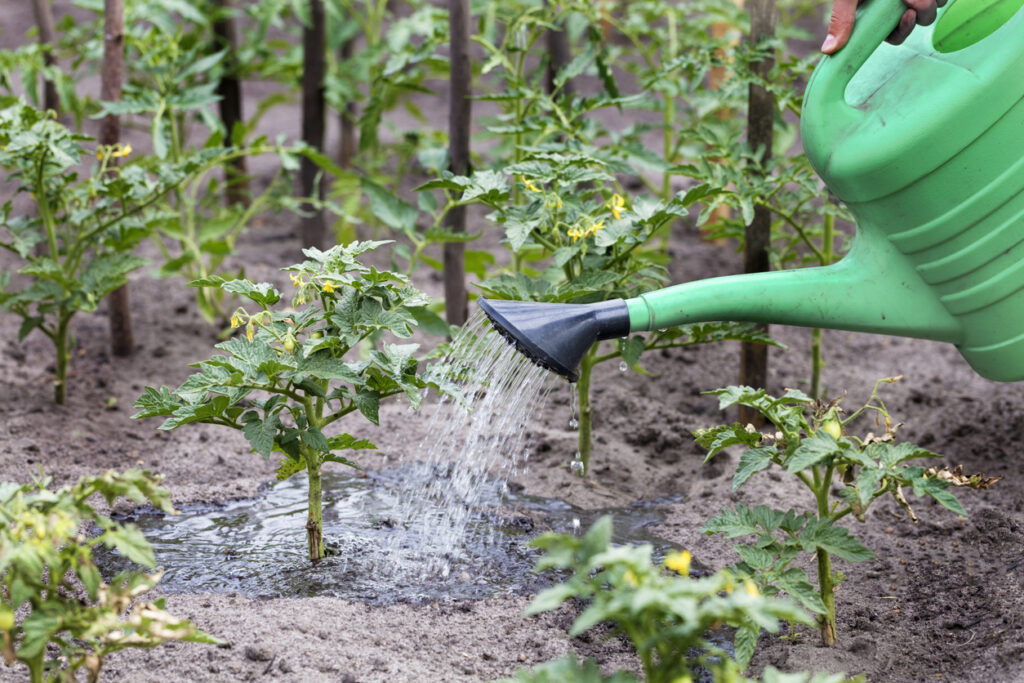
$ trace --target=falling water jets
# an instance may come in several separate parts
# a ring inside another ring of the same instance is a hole
[[[428,416],[426,435],[410,458],[424,466],[406,471],[409,475],[399,486],[397,506],[393,513],[398,531],[388,539],[388,551],[374,571],[403,573],[413,571],[424,577],[445,572],[452,562],[461,559],[466,527],[485,514],[495,514],[507,489],[505,482],[527,458],[526,427],[545,406],[552,387],[551,375],[522,354],[513,352],[503,337],[492,329],[482,313],[477,312],[453,341],[448,355],[432,369],[430,377],[445,392]]]

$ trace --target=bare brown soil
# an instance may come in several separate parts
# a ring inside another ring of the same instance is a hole
[[[1020,385],[992,383],[976,376],[950,345],[843,332],[825,334],[825,385],[834,397],[845,393],[850,407],[865,400],[877,378],[900,375],[906,378],[883,394],[906,439],[946,455],[948,464],[1006,478],[990,490],[962,497],[970,516],[965,521],[926,501],[916,506],[922,521],[912,525],[895,505],[883,502],[869,512],[866,523],[848,522],[852,531],[879,556],[863,564],[836,563],[847,576],[837,592],[839,645],[828,650],[807,630],[793,639],[764,636],[751,671],[769,664],[788,670],[863,672],[876,682],[951,681],[978,683],[1024,681],[1024,484],[1018,443],[1024,438],[1024,397]],[[222,647],[180,644],[112,656],[105,670],[109,681],[285,680],[290,681],[470,681],[492,679],[573,651],[599,659],[606,670],[636,666],[624,642],[566,638],[575,608],[529,619],[520,616],[530,597],[419,606],[371,607],[330,597],[258,600],[239,595],[169,594],[168,608],[228,642]],[[43,469],[59,485],[105,469],[143,466],[162,473],[176,503],[251,497],[273,477],[273,465],[252,454],[240,434],[200,425],[168,433],[129,419],[131,404],[146,385],[178,385],[189,373],[188,363],[208,357],[216,335],[195,313],[191,292],[179,281],[159,281],[139,272],[130,289],[137,344],[131,359],[112,359],[107,350],[106,315],[80,316],[73,327],[77,341],[67,407],[51,404],[52,348],[37,332],[18,344],[18,319],[0,315],[0,477],[24,482]],[[732,343],[653,355],[643,360],[652,377],[620,372],[612,363],[598,368],[594,379],[595,443],[592,479],[584,482],[567,471],[576,435],[567,428],[569,389],[557,389],[540,421],[530,426],[535,454],[517,480],[528,493],[558,497],[585,507],[600,508],[681,493],[685,501],[668,506],[662,535],[691,549],[697,560],[714,569],[736,560],[728,542],[699,533],[704,520],[738,501],[804,509],[808,501],[790,482],[773,473],[758,475],[737,494],[730,485],[736,453],[706,465],[689,432],[722,421],[714,400],[701,392],[736,382],[738,350]],[[285,283],[277,269],[300,259],[294,220],[267,221],[244,237],[236,260],[252,278]],[[413,453],[422,436],[422,421],[407,420],[407,406],[383,409],[380,429],[353,421],[344,428],[374,438],[381,450],[361,460],[376,469]],[[679,226],[672,244],[677,282],[738,271],[740,260],[726,249],[697,242],[693,226]],[[777,327],[771,331],[790,348],[771,352],[770,391],[806,387],[809,370],[809,331]],[[4,45],[17,44],[31,15],[19,4],[3,1]],[[297,135],[297,111],[280,108],[264,123],[269,130]],[[441,286],[436,275],[423,270],[417,283],[437,297]],[[25,680],[26,669],[0,667],[0,681]]]

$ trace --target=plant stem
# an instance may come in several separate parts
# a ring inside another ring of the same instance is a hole
[[[54,387],[54,401],[60,405],[66,404],[66,396],[67,372],[70,355],[67,348],[68,338],[68,330],[71,317],[70,312],[63,310],[60,311],[54,342],[56,347],[56,375]]]
[[[303,448],[302,453],[307,465],[308,479],[308,514],[306,527],[309,558],[313,563],[325,557],[323,535],[322,504],[322,485],[319,454],[314,453],[311,449]]]
[[[826,614],[819,617],[823,645],[827,647],[833,647],[836,641],[836,618],[834,593],[835,587],[829,552],[818,546],[816,552],[819,588],[819,592],[826,609]],[[827,470],[823,480],[815,491],[819,518],[826,520],[829,516],[828,498],[832,472],[831,465]]]
[[[578,451],[583,465],[583,477],[589,473],[589,461],[591,450],[592,412],[590,398],[590,385],[591,375],[595,362],[595,354],[597,347],[596,342],[581,361],[579,378],[576,385],[579,409]]]
[[[811,397],[816,399],[821,398],[821,375],[824,364],[822,357],[822,329],[812,329],[811,350],[812,371],[811,376]],[[834,224],[834,215],[826,214],[823,223],[823,231],[821,255],[821,266],[831,265],[833,258]]]

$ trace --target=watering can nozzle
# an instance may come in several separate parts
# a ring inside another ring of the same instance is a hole
[[[626,301],[619,299],[591,304],[558,304],[521,301],[489,300],[480,296],[478,303],[493,324],[496,330],[520,351],[538,365],[561,375],[574,383],[577,378],[577,366],[595,341],[626,336],[630,331],[630,317]]]

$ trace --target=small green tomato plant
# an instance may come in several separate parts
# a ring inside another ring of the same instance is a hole
[[[399,345],[381,342],[382,332],[408,339],[418,321],[428,314],[429,297],[412,287],[405,276],[358,263],[357,257],[388,242],[359,242],[326,250],[306,249],[307,262],[287,268],[296,290],[292,309],[272,310],[282,295],[268,283],[255,284],[246,280],[225,281],[216,277],[192,283],[198,286],[214,286],[251,299],[257,310],[236,309],[231,325],[246,332],[216,346],[225,353],[193,365],[200,369],[176,390],[147,388],[137,402],[135,418],[167,417],[160,429],[168,430],[196,422],[220,425],[242,431],[255,451],[268,459],[274,451],[284,455],[277,472],[280,480],[305,469],[309,481],[307,533],[309,559],[315,561],[324,557],[321,469],[327,461],[356,466],[339,451],[376,448],[371,442],[345,433],[327,435],[324,430],[354,411],[377,425],[380,401],[402,394],[416,407],[427,384],[418,373],[417,344]]]
[[[19,341],[37,328],[53,342],[56,352],[54,398],[58,404],[66,403],[71,320],[77,313],[94,311],[103,297],[126,282],[129,273],[147,263],[129,252],[148,231],[141,215],[167,187],[134,168],[116,168],[113,162],[131,150],[120,145],[87,150],[84,143],[90,139],[74,134],[53,119],[51,113],[38,111],[18,101],[0,101],[0,167],[9,174],[6,179],[16,184],[15,194],[27,195],[36,206],[33,212],[15,213],[13,199],[0,206],[0,247],[14,253],[23,264],[13,273],[0,270],[0,310],[8,310],[22,317]],[[80,166],[93,153],[99,158],[91,174],[83,175]]]
[[[740,457],[732,487],[736,491],[755,474],[776,466],[795,477],[811,492],[814,512],[780,511],[763,505],[751,507],[741,504],[714,517],[704,527],[705,534],[725,534],[727,538],[755,537],[752,543],[734,546],[742,560],[734,569],[741,575],[751,577],[766,594],[784,591],[817,616],[824,645],[833,646],[836,640],[835,589],[844,576],[832,568],[832,556],[859,563],[875,556],[838,522],[849,515],[863,522],[869,505],[882,497],[891,496],[915,523],[918,519],[904,495],[909,491],[920,497],[928,496],[958,515],[967,516],[963,507],[949,489],[952,485],[983,489],[999,479],[963,475],[961,467],[954,470],[906,464],[912,460],[941,456],[909,443],[898,443],[894,436],[900,424],[894,424],[878,393],[880,385],[897,381],[899,377],[878,380],[866,404],[844,419],[839,400],[817,401],[794,389],[777,398],[763,390],[733,386],[708,393],[718,396],[721,410],[737,404],[756,409],[776,431],[764,433],[738,423],[695,431],[697,442],[708,451],[707,461],[729,446],[740,445],[749,448]],[[884,426],[883,434],[868,433],[862,438],[849,434],[846,427],[863,415],[874,413]],[[803,569],[790,565],[805,552],[815,554],[818,585],[816,592]],[[740,629],[736,640],[757,639],[757,631]],[[838,495],[833,495],[833,487],[841,487]]]
[[[546,552],[537,562],[536,570],[568,570],[573,574],[565,581],[540,593],[526,609],[527,616],[556,609],[569,599],[578,599],[590,602],[571,626],[570,635],[575,637],[602,623],[609,623],[632,643],[640,660],[646,682],[692,681],[704,670],[712,672],[716,681],[745,681],[742,672],[753,651],[732,656],[708,637],[708,631],[719,624],[739,627],[748,623],[775,633],[781,619],[812,623],[810,617],[793,602],[763,595],[752,580],[741,580],[728,569],[702,578],[690,578],[690,554],[684,550],[670,553],[660,567],[652,562],[652,545],[612,546],[612,517],[604,516],[582,536],[546,533],[530,543]],[[590,661],[579,665],[574,658],[551,663],[535,677],[524,673],[519,680],[606,680],[592,677],[597,668]],[[607,680],[619,681],[638,680],[624,671]]]
[[[154,647],[168,641],[221,642],[197,629],[189,622],[166,613],[164,599],[144,603],[140,597],[156,585],[162,574],[123,573],[105,584],[93,559],[93,549],[102,546],[116,550],[132,561],[151,568],[157,565],[150,545],[134,525],[123,525],[100,514],[86,501],[97,493],[109,504],[121,496],[137,503],[149,502],[167,513],[174,513],[167,490],[158,486],[160,479],[147,471],[133,470],[83,478],[73,485],[50,491],[48,477],[26,485],[9,482],[0,483],[0,652],[8,666],[19,660],[28,667],[32,683],[48,680],[76,680],[75,672],[84,668],[90,681],[98,681],[106,655],[128,647]],[[79,530],[87,522],[101,531],[89,538]],[[60,656],[47,659],[48,644],[55,647]]]

